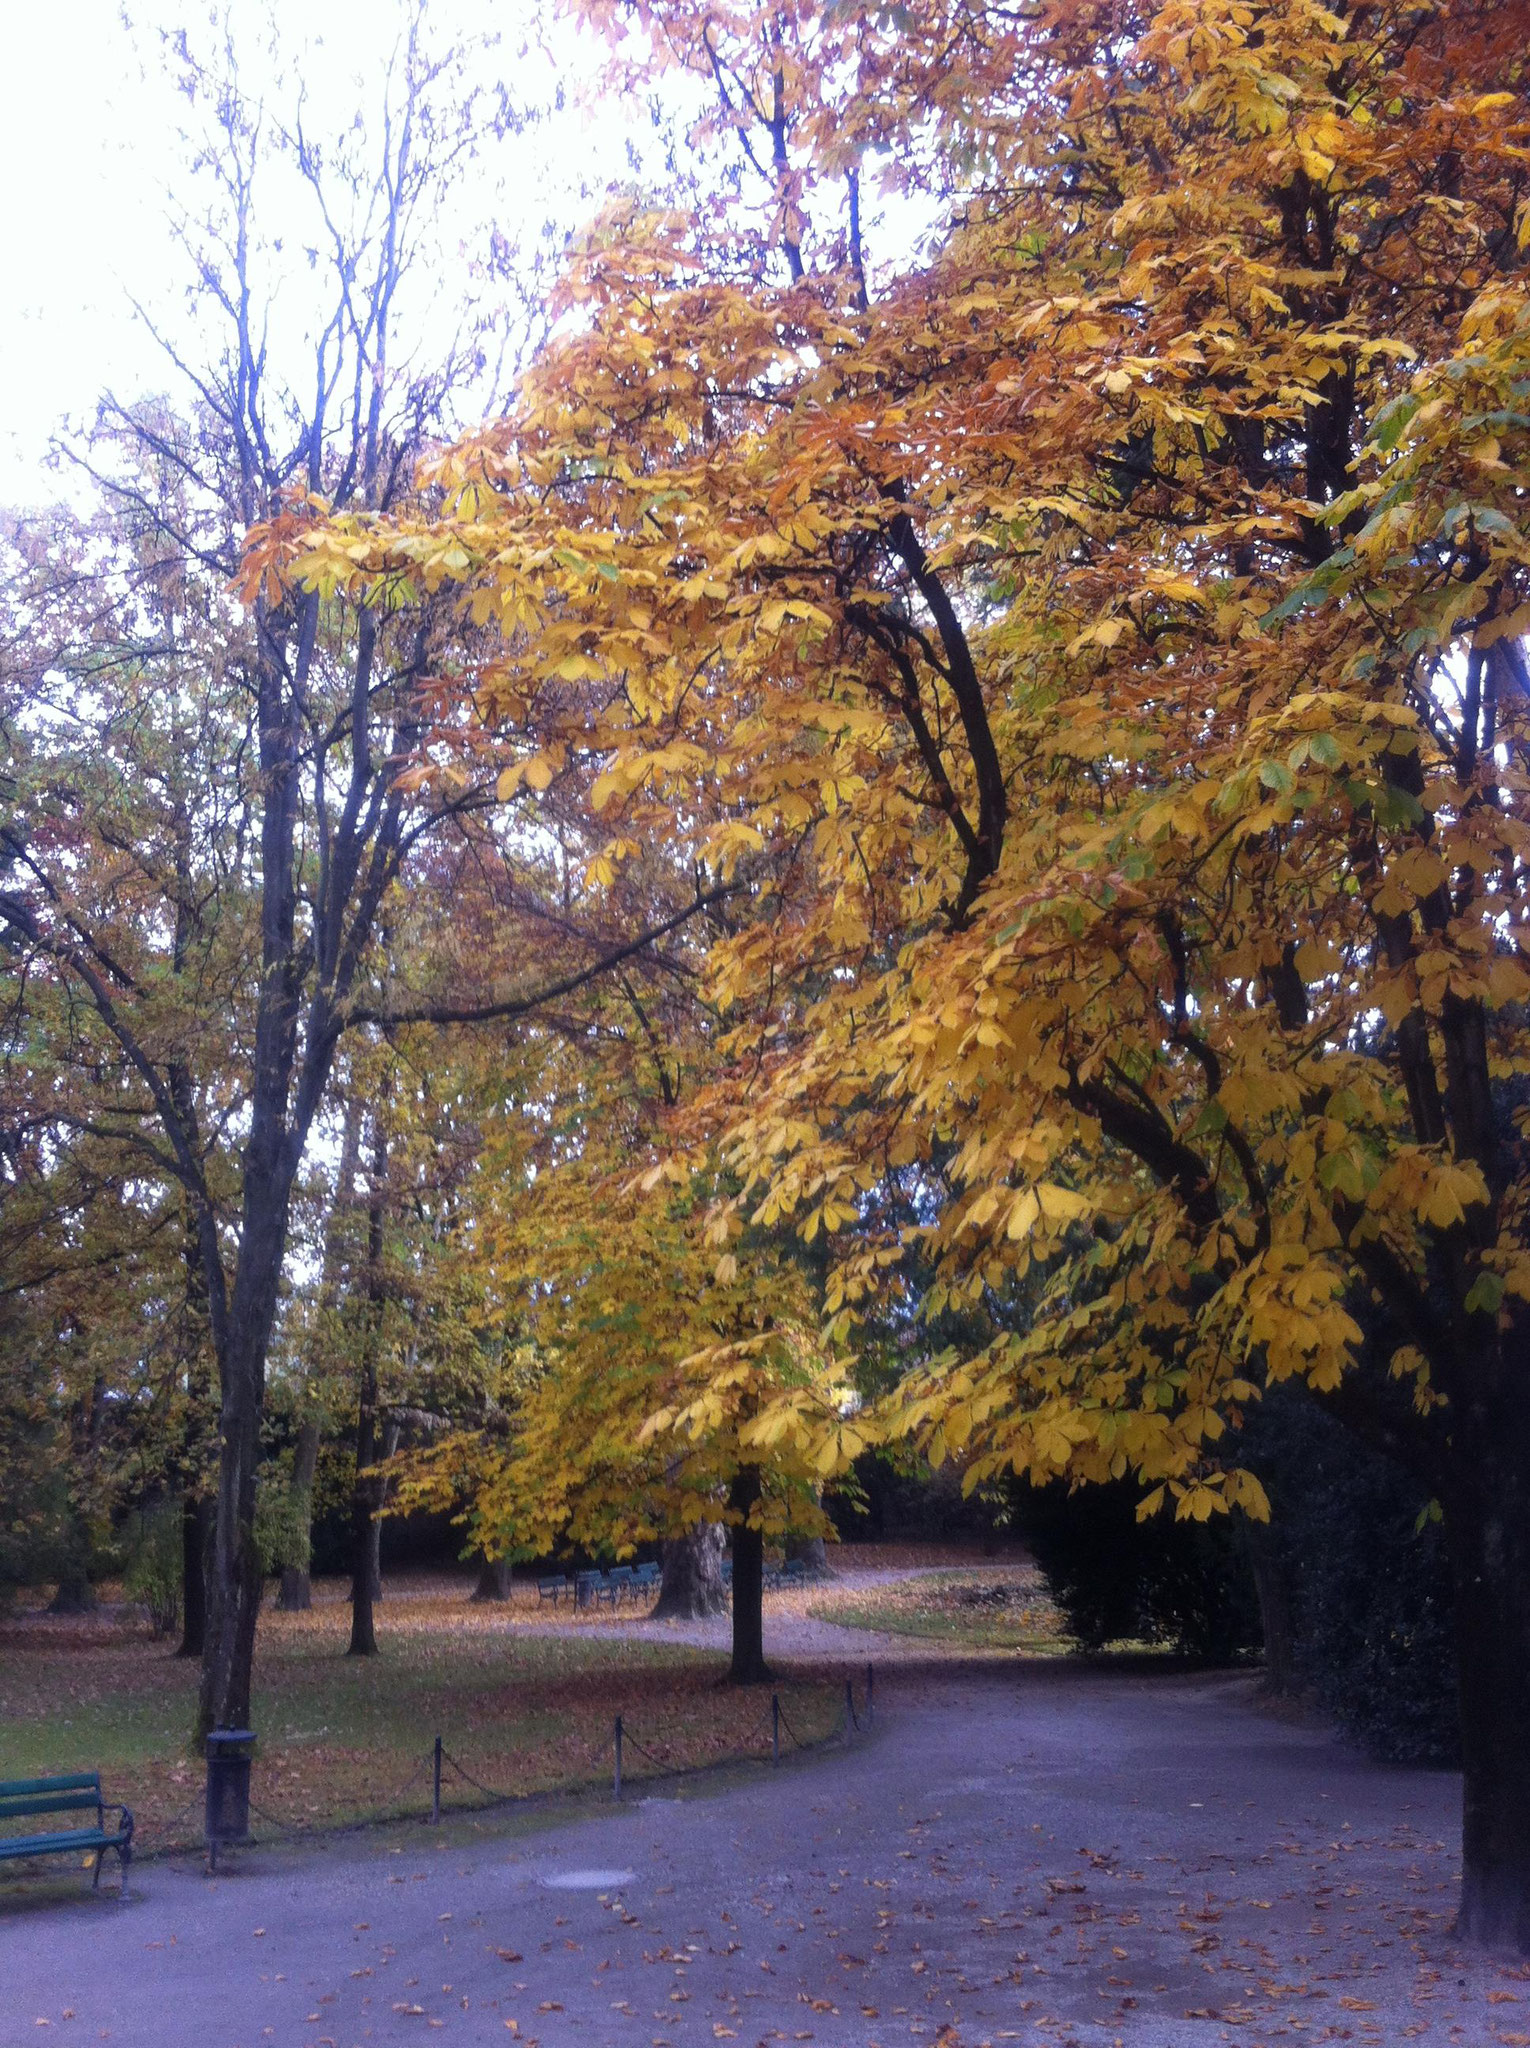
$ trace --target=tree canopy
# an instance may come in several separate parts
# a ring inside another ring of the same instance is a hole
[[[1526,10],[1452,4],[1327,8],[1311,0],[899,10],[897,17],[658,3],[591,17],[712,82],[704,149],[738,148],[706,208],[618,204],[571,260],[554,333],[504,421],[428,466],[426,517],[295,519],[255,540],[256,568],[375,603],[451,586],[494,647],[469,700],[507,801],[578,785],[610,833],[585,878],[597,898],[646,843],[682,843],[707,877],[743,886],[707,963],[726,1064],[687,1113],[684,1139],[737,1178],[730,1226],[828,1234],[830,1327],[842,1336],[914,1249],[937,1269],[932,1304],[1026,1293],[991,1344],[904,1382],[884,1423],[986,1474],[1093,1479],[1130,1472],[1184,1516],[1266,1508],[1228,1433],[1267,1385],[1295,1379],[1426,1473],[1453,1533],[1467,1717],[1467,1929],[1530,1941],[1529,1782],[1506,1705],[1526,1640],[1509,1589],[1530,1567],[1527,1425],[1518,1380],[1530,1307],[1523,1154],[1527,548]],[[934,221],[922,254],[866,245],[861,209],[873,184]],[[913,1225],[889,1232],[874,1192],[896,1171],[922,1187]]]

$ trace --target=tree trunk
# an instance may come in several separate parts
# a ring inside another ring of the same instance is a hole
[[[90,1579],[83,1549],[78,1550],[71,1540],[70,1552],[64,1559],[54,1596],[48,1607],[48,1613],[59,1616],[75,1615],[93,1612],[97,1604],[95,1589]]]
[[[512,1598],[512,1569],[508,1559],[490,1559],[480,1553],[478,1580],[470,1600],[476,1603],[507,1603]]]
[[[281,1571],[276,1606],[281,1612],[306,1612],[312,1609],[311,1574],[310,1569],[286,1564]]]
[[[352,1623],[348,1655],[377,1655],[373,1613],[374,1587],[375,1481],[363,1475],[376,1460],[376,1371],[369,1353],[363,1365],[355,1445],[356,1471],[352,1499]]]
[[[787,1560],[803,1562],[815,1576],[830,1576],[827,1562],[826,1538],[819,1536],[795,1538],[788,1541],[786,1551]]]
[[[1530,1954],[1530,1705],[1527,1701],[1530,1646],[1530,1429],[1522,1413],[1494,1415],[1487,1427],[1486,1400],[1454,1418],[1454,1484],[1446,1503],[1446,1532],[1453,1569],[1463,1771],[1463,1877],[1458,1934],[1489,1947]]]
[[[761,1487],[758,1466],[741,1465],[731,1487],[729,1505],[740,1518],[731,1525],[732,1573],[732,1655],[728,1679],[735,1684],[767,1683],[772,1675],[763,1655],[763,1584],[764,1542],[762,1529],[749,1523],[748,1516],[759,1504]]]
[[[188,1207],[185,1219],[183,1247],[185,1290],[181,1337],[185,1355],[186,1418],[181,1454],[182,1482],[182,1639],[176,1657],[202,1657],[206,1641],[207,1609],[207,1578],[211,1566],[215,1502],[209,1490],[207,1429],[211,1397],[211,1378],[208,1353],[209,1324],[207,1283],[202,1267],[195,1226]]]
[[[373,1607],[380,1593],[380,1531],[376,1515],[381,1503],[379,1483],[368,1473],[378,1457],[376,1420],[378,1385],[376,1365],[377,1324],[381,1297],[381,1263],[383,1246],[384,1186],[387,1163],[387,1132],[380,1115],[374,1123],[372,1190],[369,1198],[365,1305],[352,1506],[352,1624],[348,1655],[377,1655]]]
[[[295,1449],[292,1491],[294,1507],[302,1532],[302,1564],[290,1561],[283,1566],[277,1606],[283,1612],[309,1611],[312,1605],[310,1572],[312,1499],[319,1444],[318,1422],[310,1420],[301,1424]]]
[[[663,1546],[661,1587],[653,1619],[708,1619],[726,1611],[728,1597],[722,1576],[722,1562],[727,1538],[723,1525],[715,1523],[699,1523],[679,1537],[666,1541]]]
[[[207,1604],[207,1579],[214,1524],[214,1504],[210,1496],[188,1496],[183,1500],[181,1523],[183,1583],[182,1609],[183,1633],[176,1657],[202,1657],[206,1640]]]
[[[266,1357],[285,1236],[286,1200],[278,1213],[262,1217],[263,1229],[249,1234],[269,1240],[244,1269],[265,1284],[251,1290],[264,1297],[251,1314],[240,1314],[240,1290],[237,1286],[219,1361],[221,1389],[220,1425],[221,1445],[215,1527],[207,1583],[207,1622],[199,1696],[197,1733],[201,1737],[214,1728],[246,1728],[250,1723],[254,1643],[265,1574],[254,1528]]]
[[[1267,1525],[1245,1521],[1244,1532],[1260,1616],[1264,1655],[1264,1691],[1276,1697],[1288,1697],[1295,1689],[1294,1634],[1292,1620],[1290,1578],[1279,1540]]]

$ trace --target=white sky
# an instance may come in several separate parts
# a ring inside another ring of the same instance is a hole
[[[247,88],[271,85],[263,31],[274,22],[283,61],[301,73],[315,130],[344,129],[358,112],[374,120],[383,70],[400,34],[408,0],[124,0],[104,0],[0,0],[0,506],[20,507],[78,493],[76,477],[45,462],[49,441],[67,415],[83,422],[106,387],[123,400],[161,391],[177,401],[184,392],[129,303],[136,296],[177,337],[189,362],[207,361],[207,346],[188,335],[187,267],[166,218],[174,191],[187,194],[181,131],[189,112],[161,65],[161,32],[186,27],[205,48],[210,18],[228,12]],[[590,216],[609,181],[630,181],[629,146],[650,157],[655,140],[646,109],[599,98],[600,52],[571,28],[556,0],[427,0],[428,39],[441,44],[497,33],[500,46],[482,58],[486,85],[504,78],[518,103],[545,103],[561,88],[570,105],[528,136],[490,143],[452,192],[452,218],[444,224],[443,266],[466,280],[468,259],[494,225],[514,244],[552,218],[571,228]],[[934,219],[927,204],[877,196],[871,180],[862,191],[869,251],[911,252]],[[301,249],[312,223],[293,219],[292,284],[277,306],[277,320],[300,332],[305,286]],[[423,346],[459,301],[453,277],[425,279],[434,301],[414,308]],[[267,231],[287,228],[268,201],[256,214]],[[665,101],[677,109],[686,91],[671,75]],[[291,92],[272,90],[273,104],[291,118]]]
[[[134,295],[175,321],[184,320],[185,270],[166,225],[167,198],[182,165],[175,136],[186,110],[159,67],[158,29],[206,26],[210,9],[196,0],[132,0],[133,30],[122,20],[122,0],[55,0],[51,7],[0,0],[0,279],[0,504],[24,504],[68,493],[68,482],[43,466],[48,442],[63,415],[85,416],[105,385],[123,397],[174,388],[162,356],[131,310]],[[302,68],[318,119],[376,105],[375,83],[400,30],[399,0],[270,0],[270,11],[290,49],[308,45]],[[547,130],[536,144],[507,142],[476,167],[471,184],[478,219],[457,228],[465,244],[491,215],[512,235],[521,209],[537,224],[549,211],[549,189],[565,187],[558,210],[585,211],[566,191],[576,176],[621,176],[624,122],[607,106],[596,123],[572,113],[557,123],[558,159],[546,166]],[[545,54],[522,55],[521,0],[431,0],[429,26],[443,40],[496,28],[504,40],[487,64],[526,98],[550,92],[556,74]],[[233,28],[252,49],[267,14],[266,0],[229,0]],[[560,25],[561,69],[572,79],[591,75]],[[533,21],[549,12],[526,0]]]

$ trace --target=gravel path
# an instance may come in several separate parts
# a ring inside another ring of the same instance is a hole
[[[190,1862],[137,1868],[127,1904],[88,1894],[0,1916],[0,2048],[43,2039],[139,2048],[338,2048],[448,2040],[621,2048],[786,2041],[872,2048],[915,2040],[955,2048],[1012,2040],[1041,2048],[1256,2048],[1322,2042],[1530,2045],[1530,1974],[1457,1954],[1446,1933],[1455,1880],[1455,1779],[1370,1767],[1326,1734],[1265,1715],[1245,1679],[1117,1676],[1044,1663],[944,1663],[909,1657],[879,1665],[877,1730],[848,1749],[560,1821],[384,1831],[294,1853],[256,1852],[211,1882]]]

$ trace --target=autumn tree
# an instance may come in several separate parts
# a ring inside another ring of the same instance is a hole
[[[1442,1504],[1455,1575],[1465,1778],[1463,1933],[1530,1949],[1530,1755],[1525,1702],[1530,1445],[1519,1377],[1530,1297],[1524,1227],[1526,607],[1525,8],[1383,5],[1334,13],[1307,0],[900,10],[896,28],[814,11],[656,3],[594,18],[642,24],[644,55],[713,80],[705,148],[735,140],[745,168],[708,213],[667,216],[626,204],[592,236],[564,287],[570,316],[501,428],[438,465],[445,520],[370,534],[369,563],[452,577],[504,645],[477,702],[549,776],[594,757],[614,850],[679,833],[712,869],[751,877],[751,914],[713,948],[708,989],[734,1020],[733,1064],[705,1108],[741,1186],[736,1221],[835,1234],[829,1305],[851,1319],[911,1246],[939,1269],[934,1306],[1026,1277],[1040,1305],[977,1355],[938,1358],[888,1419],[980,1481],[1005,1470],[1073,1482],[1131,1473],[1180,1516],[1267,1509],[1236,1457],[1236,1423],[1267,1386],[1290,1380],[1408,1462]],[[906,191],[934,223],[924,264],[866,242],[863,179]],[[922,1174],[928,1199],[911,1235],[860,1228],[889,1169]],[[307,575],[349,588],[359,529],[341,520],[311,539]]]
[[[823,1424],[833,1422],[832,1462],[840,1462],[840,1432],[853,1434],[842,1368],[821,1341],[817,1277],[784,1231],[729,1249],[724,1208],[694,1174],[666,1162],[666,1132],[706,1058],[706,1018],[698,1014],[683,955],[673,946],[602,982],[579,1003],[542,1016],[511,1057],[483,1059],[473,1123],[482,1130],[482,1151],[462,1201],[468,1218],[464,1254],[481,1290],[486,1327],[501,1343],[495,1414],[402,1460],[404,1501],[460,1509],[473,1543],[491,1558],[536,1559],[570,1547],[621,1556],[654,1539],[679,1548],[684,1565],[717,1568],[716,1529],[725,1526],[733,1553],[733,1678],[746,1684],[765,1678],[762,1595],[765,1542],[825,1528],[816,1488]]]
[[[21,974],[54,987],[74,1034],[68,1118],[105,1132],[180,1198],[216,1372],[218,1482],[200,1722],[245,1723],[262,1566],[253,1528],[266,1371],[299,1171],[347,1029],[393,1023],[396,982],[381,920],[391,893],[415,873],[423,843],[463,828],[487,797],[473,776],[442,790],[409,788],[399,767],[424,741],[460,626],[424,589],[386,614],[296,593],[259,571],[233,601],[245,533],[259,519],[292,520],[292,498],[323,489],[335,503],[387,509],[412,490],[415,461],[483,370],[499,297],[467,303],[441,343],[427,347],[439,201],[505,113],[504,100],[468,80],[464,51],[436,48],[412,5],[370,126],[315,135],[299,78],[282,71],[285,121],[244,83],[236,38],[206,56],[184,38],[171,47],[189,110],[187,209],[178,224],[200,308],[217,322],[190,354],[177,325],[162,330],[180,405],[105,400],[97,430],[74,451],[102,495],[83,553],[28,524],[32,577],[8,647],[26,706],[0,879],[0,930]],[[312,290],[272,337],[271,306],[292,224],[270,206],[268,188],[306,201]],[[67,632],[54,632],[60,590],[69,594]],[[475,1006],[493,1017],[502,985]]]

